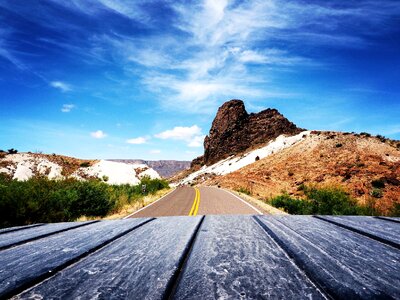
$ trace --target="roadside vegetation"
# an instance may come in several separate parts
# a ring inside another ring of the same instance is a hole
[[[43,222],[51,222],[74,221],[83,217],[91,218],[100,217],[104,217],[108,215],[117,213],[123,208],[130,204],[142,201],[143,197],[149,194],[153,194],[162,189],[168,188],[168,182],[160,179],[151,179],[145,176],[138,185],[109,185],[98,180],[79,181],[75,179],[57,180],[50,180],[45,177],[34,177],[26,181],[19,181],[10,179],[0,174],[0,227],[5,227]],[[143,185],[147,186],[145,190],[142,189]]]
[[[325,187],[323,188],[309,187],[302,185],[300,189],[304,192],[305,198],[298,198],[291,196],[286,193],[272,198],[267,201],[272,206],[282,209],[290,214],[305,215],[317,214],[324,215],[379,215],[380,213],[375,208],[374,201],[369,201],[364,205],[358,204],[356,199],[352,198],[345,190],[339,187]],[[395,205],[391,212],[391,216],[398,216],[400,207]]]

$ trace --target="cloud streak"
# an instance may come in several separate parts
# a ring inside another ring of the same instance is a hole
[[[385,12],[375,13],[372,19],[368,18],[378,5],[371,1],[365,1],[355,7],[350,5],[340,7],[292,1],[271,0],[239,1],[217,1],[205,0],[189,5],[180,2],[168,3],[177,16],[171,20],[171,27],[185,34],[176,35],[176,32],[165,32],[161,35],[152,35],[148,37],[132,38],[115,35],[105,35],[97,38],[97,44],[112,48],[118,60],[124,62],[126,71],[133,76],[138,76],[135,65],[142,67],[139,77],[148,91],[156,94],[165,108],[183,109],[187,112],[209,112],[220,102],[232,97],[261,99],[271,97],[265,91],[268,86],[273,89],[272,79],[278,71],[295,71],[299,66],[309,68],[321,67],[323,63],[314,58],[293,51],[295,44],[299,42],[310,45],[318,44],[336,47],[362,47],[366,42],[359,33],[364,32],[361,26],[353,33],[344,30],[348,22],[356,20],[367,25],[381,22],[391,14],[392,5],[386,3],[378,6]],[[124,1],[112,1],[114,6],[120,7],[124,15],[141,22],[151,28],[152,22],[147,13],[137,6],[134,15],[126,7]]]
[[[98,131],[91,132],[90,134],[93,138],[98,139],[102,139],[106,137],[108,135],[101,130],[96,130]]]
[[[202,146],[202,143],[204,139],[204,135],[202,135],[202,131],[200,127],[196,125],[194,125],[190,127],[184,127],[178,126],[155,135],[155,137],[160,139],[167,140],[169,139],[174,140],[178,140],[185,141],[189,147],[198,147]]]
[[[71,85],[61,81],[52,81],[51,83],[50,81],[50,86],[54,87],[54,88],[58,89],[63,93],[71,91],[72,89]]]
[[[63,104],[62,108],[61,109],[62,112],[67,113],[71,112],[71,110],[75,108],[75,105],[73,104]]]
[[[131,144],[140,145],[138,144],[143,144],[147,143],[148,138],[144,137],[136,137],[138,138],[134,138],[126,140],[126,143]]]

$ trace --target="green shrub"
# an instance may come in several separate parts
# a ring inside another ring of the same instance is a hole
[[[74,179],[60,180],[50,180],[45,177],[35,177],[25,181],[21,181],[13,180],[0,174],[0,227],[5,227],[43,222],[73,221],[82,216],[95,217],[102,217],[134,201],[139,201],[143,196],[141,193],[141,184],[133,186],[129,185],[109,185],[98,180],[80,181]],[[168,183],[164,180],[146,178],[142,180],[149,188],[148,192],[153,193],[160,189],[168,187]]]
[[[243,187],[239,187],[241,188],[237,189],[237,192],[242,193],[248,195],[250,195],[251,194],[249,190]]]
[[[7,150],[8,152],[8,154],[17,154],[18,152],[19,151],[13,148]]]
[[[277,196],[272,199],[271,198],[270,204],[276,207],[284,209],[284,210],[290,214],[302,214],[304,210],[304,206],[306,203],[302,200],[290,197],[288,194],[282,194],[284,195]]]
[[[381,198],[383,197],[383,193],[381,189],[377,188],[373,188],[373,189],[370,194],[372,197],[377,198]]]
[[[146,186],[146,190],[145,194],[149,194],[147,193],[153,194],[157,191],[167,187],[169,186],[167,181],[163,179],[152,179],[148,176],[144,176],[141,180],[140,183],[140,187],[144,185]]]
[[[366,132],[361,132],[360,135],[363,135],[367,137],[371,137],[371,134]]]
[[[297,199],[285,194],[275,197],[270,200],[270,204],[276,207],[281,208],[290,214],[314,214],[337,215],[355,215],[358,213],[356,200],[351,198],[344,190],[334,187],[322,188],[318,189],[313,187],[307,187],[303,185],[302,188],[307,199]]]
[[[400,203],[394,203],[394,204],[391,211],[391,216],[396,217],[400,217]]]
[[[84,162],[80,164],[80,167],[89,167],[90,165],[90,163],[88,162]]]
[[[310,203],[311,209],[311,214],[341,215],[351,215],[357,213],[356,200],[351,198],[343,189],[334,187],[328,187],[319,189],[315,188],[306,188],[305,193],[307,199]]]

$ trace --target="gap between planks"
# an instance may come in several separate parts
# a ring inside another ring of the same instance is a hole
[[[21,285],[21,286],[2,295],[2,298],[7,299],[16,296],[21,293],[50,278],[54,276],[59,272],[75,263],[76,263],[97,251],[101,249],[120,238],[127,234],[152,221],[157,218],[151,218],[133,227],[126,230],[94,247],[79,255],[73,258],[58,266],[44,274],[37,277]],[[94,223],[99,221],[95,221]]]
[[[287,256],[292,262],[309,280],[317,289],[321,294],[323,296],[328,299],[336,299],[325,287],[321,285],[318,279],[316,278],[306,269],[298,258],[295,252],[294,252],[287,246],[285,244],[273,231],[273,230],[268,227],[269,226],[259,219],[259,216],[252,216],[253,219],[261,228],[278,246]]]
[[[400,249],[400,244],[377,236],[373,234],[366,232],[348,225],[342,224],[333,220],[328,219],[321,217],[323,216],[318,216],[314,215],[313,217],[317,219],[337,226],[348,230],[353,232],[367,237],[374,240],[393,247],[397,249]]]
[[[202,216],[201,219],[195,229],[193,234],[184,250],[180,259],[178,263],[178,267],[172,276],[170,280],[167,285],[163,298],[164,300],[170,299],[174,299],[174,294],[178,286],[182,276],[182,274],[187,264],[187,262],[192,252],[193,247],[196,241],[206,216]]]

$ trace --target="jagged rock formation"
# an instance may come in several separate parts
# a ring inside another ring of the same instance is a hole
[[[168,178],[172,176],[181,171],[189,169],[190,165],[190,161],[163,160],[156,161],[152,161],[136,159],[110,159],[110,161],[114,161],[121,162],[129,164],[145,164],[147,165],[158,172],[158,174],[164,178]]]
[[[208,136],[204,139],[204,147],[205,149],[204,156],[196,159],[192,162],[192,167],[201,164],[209,165],[221,160],[231,155],[237,154],[253,147],[267,143],[282,134],[294,135],[299,133],[304,130],[298,127],[287,119],[275,109],[267,109],[257,113],[248,114],[242,100],[231,100],[226,102],[220,107],[214,120]]]

